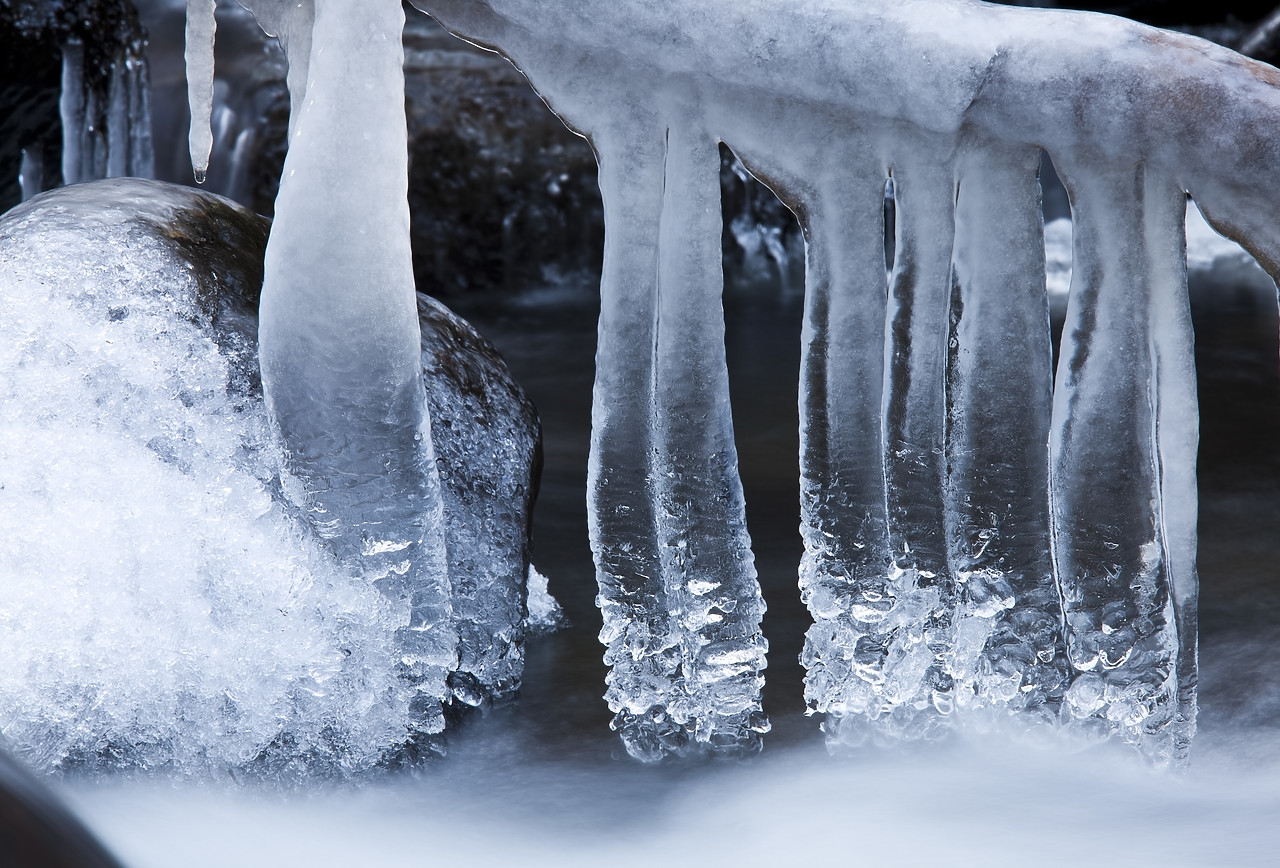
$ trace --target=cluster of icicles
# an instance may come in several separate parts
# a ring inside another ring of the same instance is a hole
[[[988,6],[967,0],[589,0],[412,0],[455,33],[510,57],[569,126],[590,138],[598,155],[607,229],[589,483],[590,528],[603,610],[610,708],[630,752],[645,759],[687,750],[755,750],[768,727],[760,702],[766,645],[732,430],[723,335],[718,144],[726,144],[799,215],[808,246],[800,399],[803,557],[799,589],[815,620],[805,644],[806,700],[836,744],[875,736],[928,737],[962,719],[997,724],[1013,715],[1125,738],[1157,763],[1183,761],[1195,726],[1197,401],[1186,285],[1184,216],[1189,194],[1217,229],[1240,242],[1274,274],[1280,247],[1272,216],[1280,184],[1280,72],[1199,40],[1105,16]],[[267,397],[300,479],[323,501],[329,474],[361,437],[404,442],[403,478],[387,494],[430,516],[431,482],[415,477],[429,441],[400,345],[416,360],[405,194],[399,0],[244,0],[287,51],[294,117],[263,294],[262,363]],[[1052,367],[1038,171],[1046,150],[1071,193],[1075,264],[1059,365]],[[402,507],[397,538],[423,550],[394,592],[412,596],[419,636],[429,636],[449,602],[432,580],[430,533]],[[190,0],[187,48],[194,118],[206,120],[212,93],[213,0]],[[346,416],[316,399],[365,407],[372,422],[337,444],[313,444],[315,427]],[[351,342],[332,376],[300,362],[316,329]],[[424,692],[441,689],[440,643],[417,643]],[[883,199],[892,183],[897,250],[886,278]],[[197,120],[191,141],[197,174],[208,164],[208,128]],[[359,496],[316,508],[341,524]]]

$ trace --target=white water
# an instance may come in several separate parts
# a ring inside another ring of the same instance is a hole
[[[589,770],[528,759],[511,763],[464,758],[432,773],[433,780],[286,798],[253,792],[111,784],[73,789],[73,804],[131,868],[211,868],[234,865],[240,868],[393,868],[431,864],[508,865],[788,865],[827,862],[850,865],[1073,866],[1098,862],[1163,866],[1270,866],[1280,845],[1280,765],[1204,762],[1185,776],[1153,774],[1130,757],[1099,751],[1074,756],[991,742],[976,742],[957,749],[866,754],[850,761],[834,761],[814,751],[787,751],[744,767],[701,768],[696,774],[639,775],[629,768]]]

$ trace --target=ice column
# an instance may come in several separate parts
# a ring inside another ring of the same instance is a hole
[[[857,741],[866,731],[840,730],[845,719],[878,717],[881,710],[886,621],[894,606],[887,525],[882,423],[887,288],[884,243],[884,192],[887,169],[872,156],[853,148],[836,150],[819,170],[813,202],[803,211],[807,245],[805,311],[803,331],[800,395],[801,531],[806,545],[799,578],[801,594],[815,620],[807,635],[802,661],[808,671],[805,696],[810,709],[825,713],[832,738]]]
[[[1194,609],[1177,612],[1172,589],[1194,566],[1196,412],[1192,338],[1186,287],[1185,192],[1168,177],[1144,165],[1109,166],[1063,161],[1074,217],[1072,288],[1055,393],[1051,461],[1055,555],[1067,621],[1067,649],[1076,677],[1066,695],[1067,710],[1086,725],[1116,730],[1157,759],[1169,759],[1184,751],[1194,730],[1194,679],[1179,692],[1179,662],[1194,668]]]
[[[908,736],[925,735],[939,720],[928,708],[947,710],[952,685],[937,663],[949,645],[956,588],[948,567],[943,511],[945,390],[949,307],[951,292],[950,243],[954,230],[955,177],[946,142],[911,143],[892,163],[896,221],[896,247],[890,288],[884,429],[889,538],[892,561],[886,579],[891,605],[877,631],[883,636],[880,691],[887,716],[881,723],[888,731]]]
[[[971,133],[959,155],[947,387],[947,503],[949,560],[956,585],[951,646],[943,656],[943,670],[955,683],[953,694],[958,710],[1024,711],[1044,720],[1056,718],[1069,677],[1062,640],[1062,615],[1050,553],[1048,454],[1052,381],[1049,317],[1046,291],[1038,147],[1006,144]]]
[[[267,252],[260,321],[260,362],[267,405],[285,451],[285,490],[345,561],[354,564],[404,611],[400,634],[405,674],[419,686],[421,725],[426,732],[441,730],[447,674],[457,665],[457,638],[452,626],[439,485],[425,404],[418,319],[410,250],[401,35],[403,16],[399,0],[323,0],[315,5],[313,41],[318,48],[308,67],[305,99],[295,120]]]
[[[751,555],[732,429],[723,333],[718,141],[691,119],[664,130],[646,115],[637,135],[607,133],[597,138],[606,215],[606,240],[589,496],[610,676],[607,697],[628,751],[644,759],[692,749],[756,750],[767,727],[760,704],[765,645],[759,626],[764,609]]]

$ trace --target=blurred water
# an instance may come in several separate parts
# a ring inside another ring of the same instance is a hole
[[[868,750],[842,761],[826,757],[814,720],[803,717],[798,653],[807,620],[794,585],[800,546],[796,524],[796,378],[801,299],[774,292],[738,292],[726,301],[735,418],[752,534],[769,611],[764,627],[772,645],[765,704],[775,726],[762,757],[749,763],[678,763],[646,768],[626,759],[608,724],[584,503],[595,315],[592,286],[561,285],[498,306],[478,300],[462,312],[494,339],[541,410],[546,436],[546,472],[536,519],[535,559],[572,621],[570,630],[533,640],[521,703],[469,722],[452,740],[450,757],[409,777],[287,795],[234,785],[176,789],[170,784],[103,780],[72,782],[73,803],[127,863],[136,866],[401,866],[456,859],[471,864],[777,864],[832,857],[854,864],[1071,865],[1093,862],[1175,865],[1270,865],[1280,845],[1280,700],[1280,583],[1276,578],[1280,516],[1280,387],[1275,296],[1255,289],[1200,286],[1193,291],[1202,399],[1201,512],[1202,714],[1191,770],[1183,776],[1152,772],[1121,748],[964,736],[944,745]]]

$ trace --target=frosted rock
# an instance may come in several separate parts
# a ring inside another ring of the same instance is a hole
[[[256,361],[257,312],[267,222],[218,198],[152,182],[129,180],[80,185],[43,195],[0,219],[0,301],[6,412],[0,422],[7,543],[0,551],[0,650],[11,663],[0,678],[0,733],[36,769],[121,766],[203,776],[228,768],[281,777],[326,770],[339,775],[370,767],[425,727],[415,689],[404,678],[396,637],[409,616],[341,561],[279,496],[279,457],[262,403]],[[455,698],[472,702],[508,694],[518,685],[524,627],[523,583],[538,444],[537,418],[487,343],[443,308],[423,300],[427,333],[441,338],[421,359],[433,410],[458,422],[439,438],[441,457],[476,451],[463,466],[443,468],[452,509],[445,538],[466,542],[450,565],[471,577],[474,587],[460,592],[456,633],[486,639],[461,645],[462,666],[449,674]]]

